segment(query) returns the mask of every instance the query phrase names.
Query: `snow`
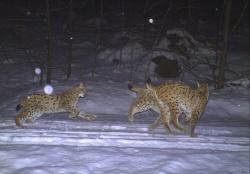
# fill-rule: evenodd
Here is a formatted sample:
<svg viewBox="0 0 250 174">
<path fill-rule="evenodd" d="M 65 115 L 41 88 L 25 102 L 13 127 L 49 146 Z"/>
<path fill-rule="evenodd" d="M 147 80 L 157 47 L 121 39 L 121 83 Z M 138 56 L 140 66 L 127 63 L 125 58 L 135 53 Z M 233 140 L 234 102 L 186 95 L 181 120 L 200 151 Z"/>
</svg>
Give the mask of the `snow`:
<svg viewBox="0 0 250 174">
<path fill-rule="evenodd" d="M 126 44 L 123 47 L 113 48 L 106 49 L 99 54 L 98 55 L 98 59 L 108 60 L 108 61 L 112 62 L 113 59 L 119 59 L 121 56 L 122 62 L 130 62 L 134 60 L 131 60 L 131 54 L 133 54 L 133 58 L 136 59 L 142 59 L 142 56 L 145 55 L 145 49 L 140 43 L 136 42 L 130 42 Z"/>
<path fill-rule="evenodd" d="M 123 51 L 124 68 L 117 72 L 113 72 L 106 60 L 108 53 L 118 53 L 117 49 L 113 48 L 109 51 L 105 50 L 99 54 L 97 68 L 92 79 L 91 66 L 85 62 L 91 62 L 94 53 L 92 49 L 82 49 L 90 42 L 81 42 L 78 46 L 74 56 L 78 58 L 74 60 L 71 79 L 66 81 L 62 73 L 54 71 L 52 83 L 55 93 L 63 91 L 75 84 L 84 81 L 87 87 L 87 94 L 85 98 L 79 100 L 78 105 L 81 110 L 98 115 L 95 121 L 87 121 L 80 118 L 69 119 L 67 113 L 45 114 L 34 123 L 27 123 L 24 129 L 15 126 L 14 118 L 16 114 L 15 108 L 21 98 L 34 92 L 44 90 L 38 84 L 33 82 L 32 78 L 34 69 L 25 64 L 20 64 L 20 60 L 16 57 L 11 64 L 0 64 L 0 88 L 1 92 L 0 105 L 0 174 L 7 174 L 94 174 L 118 173 L 123 174 L 135 173 L 152 174 L 170 174 L 183 173 L 188 174 L 242 173 L 249 174 L 249 86 L 240 85 L 219 90 L 215 90 L 210 86 L 210 95 L 208 104 L 204 114 L 196 129 L 197 137 L 189 137 L 186 133 L 175 130 L 173 136 L 167 133 L 162 125 L 153 132 L 148 132 L 148 126 L 156 119 L 156 114 L 150 111 L 136 115 L 133 123 L 128 122 L 127 114 L 130 105 L 136 95 L 127 89 L 130 70 L 129 64 L 131 49 L 134 49 L 135 63 L 141 62 L 140 56 L 147 53 L 141 44 L 135 42 L 125 44 Z M 236 67 L 245 66 L 248 54 L 244 54 L 240 51 L 229 54 L 230 59 L 238 63 Z M 137 70 L 133 82 L 138 85 L 144 85 L 144 71 Z M 167 39 L 163 37 L 161 45 L 169 45 Z M 190 41 L 194 38 L 186 33 Z M 244 65 L 239 64 L 243 59 Z M 174 34 L 179 32 L 170 31 Z"/>
<path fill-rule="evenodd" d="M 226 84 L 229 86 L 242 86 L 248 88 L 246 87 L 250 87 L 250 82 L 249 78 L 244 78 L 235 80 L 232 81 L 228 81 Z"/>
<path fill-rule="evenodd" d="M 171 136 L 165 135 L 165 131 L 162 128 L 158 134 L 150 135 L 144 128 L 147 124 L 135 124 L 131 126 L 127 126 L 125 122 L 115 127 L 106 125 L 102 122 L 84 123 L 71 121 L 63 122 L 54 120 L 52 126 L 49 120 L 40 119 L 33 128 L 21 129 L 5 128 L 1 128 L 0 149 L 0 153 L 2 157 L 1 164 L 1 173 L 23 173 L 32 174 L 37 172 L 44 173 L 141 173 L 199 173 L 202 171 L 204 173 L 238 173 L 248 173 L 249 151 L 249 139 L 246 137 L 234 137 L 236 132 L 244 133 L 249 128 L 245 127 L 240 128 L 216 125 L 216 126 L 201 124 L 197 130 L 201 135 L 197 138 L 190 138 L 185 135 Z"/>
</svg>

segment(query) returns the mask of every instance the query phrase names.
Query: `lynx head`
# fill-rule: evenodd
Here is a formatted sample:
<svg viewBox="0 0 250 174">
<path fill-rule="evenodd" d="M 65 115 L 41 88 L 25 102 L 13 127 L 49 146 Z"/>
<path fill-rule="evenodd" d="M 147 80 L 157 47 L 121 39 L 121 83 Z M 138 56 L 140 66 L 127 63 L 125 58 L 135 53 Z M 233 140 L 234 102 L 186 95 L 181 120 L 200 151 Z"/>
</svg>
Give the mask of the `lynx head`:
<svg viewBox="0 0 250 174">
<path fill-rule="evenodd" d="M 153 103 L 154 97 L 155 99 L 155 94 L 152 88 L 151 84 L 146 84 L 146 87 L 142 88 L 144 87 L 132 86 L 131 84 L 127 86 L 129 89 L 137 94 L 137 96 L 130 108 L 128 119 L 131 123 L 134 119 L 134 115 L 137 113 L 139 113 L 147 110 L 151 108 Z"/>
<path fill-rule="evenodd" d="M 86 87 L 84 84 L 84 82 L 83 84 L 82 82 L 78 84 L 74 86 L 74 87 L 78 93 L 79 95 L 79 97 L 84 97 L 85 96 L 87 92 Z"/>
</svg>

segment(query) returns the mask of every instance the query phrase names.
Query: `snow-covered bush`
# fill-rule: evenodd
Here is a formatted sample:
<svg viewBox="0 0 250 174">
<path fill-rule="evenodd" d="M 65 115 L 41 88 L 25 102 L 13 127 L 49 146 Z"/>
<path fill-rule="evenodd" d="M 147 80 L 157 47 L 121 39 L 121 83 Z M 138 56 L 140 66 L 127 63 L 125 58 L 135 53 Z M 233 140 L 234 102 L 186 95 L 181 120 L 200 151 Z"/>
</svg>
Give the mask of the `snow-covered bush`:
<svg viewBox="0 0 250 174">
<path fill-rule="evenodd" d="M 249 78 L 243 78 L 239 79 L 226 82 L 226 85 L 232 87 L 236 87 L 241 86 L 242 87 L 249 88 L 250 86 L 250 82 Z"/>
<path fill-rule="evenodd" d="M 169 49 L 177 53 L 187 57 L 189 59 L 196 58 L 194 57 L 205 58 L 210 58 L 215 56 L 216 54 L 216 50 L 213 48 L 209 47 L 205 44 L 195 39 L 194 38 L 191 34 L 184 30 L 180 29 L 171 29 L 166 32 L 166 36 L 170 43 L 169 42 L 168 49 Z"/>
<path fill-rule="evenodd" d="M 140 43 L 136 42 L 129 42 L 121 47 L 115 48 L 110 48 L 106 49 L 98 54 L 97 58 L 100 59 L 105 60 L 111 62 L 115 59 L 119 59 L 121 58 L 122 63 L 127 63 L 131 61 L 132 55 L 135 62 L 137 59 L 141 59 L 141 56 L 145 54 L 146 50 Z"/>
<path fill-rule="evenodd" d="M 212 73 L 211 64 L 215 64 L 215 60 L 216 52 L 215 48 L 210 47 L 203 43 L 195 39 L 191 34 L 186 31 L 182 29 L 171 29 L 167 31 L 166 32 L 166 37 L 169 41 L 164 43 L 167 43 L 168 47 L 166 48 L 169 55 L 165 57 L 172 59 L 177 59 L 181 65 L 183 71 L 188 78 L 199 79 L 199 78 L 206 79 L 212 79 Z M 171 55 L 173 56 L 168 56 Z"/>
<path fill-rule="evenodd" d="M 158 43 L 151 48 L 145 47 L 140 41 L 140 37 L 138 34 L 130 32 L 121 32 L 115 33 L 111 40 L 113 47 L 105 49 L 98 54 L 97 58 L 111 63 L 115 60 L 119 60 L 123 65 L 125 64 L 130 65 L 132 60 L 134 65 L 135 71 L 145 72 L 146 76 L 154 76 L 158 65 L 151 61 L 156 57 L 162 56 L 171 61 L 176 61 L 178 65 L 180 71 L 180 75 L 187 78 L 191 80 L 208 79 L 213 79 L 213 70 L 211 65 L 215 65 L 215 58 L 216 52 L 215 48 L 208 46 L 208 45 L 197 40 L 189 33 L 182 29 L 171 29 L 166 31 L 166 35 L 161 38 Z M 165 68 L 169 68 L 167 65 Z"/>
<path fill-rule="evenodd" d="M 92 18 L 86 21 L 87 26 L 88 25 L 94 26 L 98 26 L 100 23 L 103 27 L 103 25 L 107 25 L 107 21 L 103 19 L 97 18 Z"/>
<path fill-rule="evenodd" d="M 0 63 L 5 64 L 10 64 L 14 63 L 13 59 L 3 59 L 2 61 L 0 57 Z"/>
<path fill-rule="evenodd" d="M 178 45 L 182 45 L 188 48 L 188 47 L 195 46 L 193 45 L 198 46 L 202 46 L 203 44 L 194 39 L 192 35 L 186 31 L 182 29 L 177 28 L 175 29 L 166 30 L 168 31 L 166 33 L 167 37 L 174 36 L 178 37 L 175 39 L 178 39 L 176 44 Z"/>
<path fill-rule="evenodd" d="M 165 37 L 163 37 L 159 42 L 157 46 L 155 47 L 157 48 L 165 50 L 169 50 L 170 41 Z"/>
<path fill-rule="evenodd" d="M 134 41 L 140 38 L 140 36 L 136 33 L 129 31 L 119 31 L 121 32 L 114 33 L 114 34 L 111 40 L 111 43 L 115 45 L 120 44 L 118 45 L 123 45 L 128 43 L 129 42 Z"/>
</svg>

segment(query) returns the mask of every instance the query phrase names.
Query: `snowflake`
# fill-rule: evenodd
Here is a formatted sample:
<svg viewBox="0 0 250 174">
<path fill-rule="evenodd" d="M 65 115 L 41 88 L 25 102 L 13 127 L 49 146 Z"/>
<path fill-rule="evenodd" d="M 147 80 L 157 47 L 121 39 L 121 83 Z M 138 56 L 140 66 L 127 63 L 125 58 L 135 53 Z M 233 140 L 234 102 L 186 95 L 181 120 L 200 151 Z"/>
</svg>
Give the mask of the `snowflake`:
<svg viewBox="0 0 250 174">
<path fill-rule="evenodd" d="M 48 84 L 44 86 L 44 92 L 47 94 L 52 94 L 53 92 L 53 87 L 50 85 Z"/>
<path fill-rule="evenodd" d="M 41 73 L 41 69 L 39 68 L 35 68 L 35 74 L 40 75 Z"/>
</svg>

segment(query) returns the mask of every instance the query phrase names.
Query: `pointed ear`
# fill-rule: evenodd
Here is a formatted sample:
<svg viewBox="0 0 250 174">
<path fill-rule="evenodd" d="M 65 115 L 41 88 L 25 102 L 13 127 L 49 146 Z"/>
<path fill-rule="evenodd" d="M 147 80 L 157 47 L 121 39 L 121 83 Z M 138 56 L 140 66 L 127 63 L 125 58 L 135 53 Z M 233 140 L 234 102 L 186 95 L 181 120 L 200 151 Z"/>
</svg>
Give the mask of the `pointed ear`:
<svg viewBox="0 0 250 174">
<path fill-rule="evenodd" d="M 209 87 L 207 83 L 201 85 L 205 87 L 204 88 L 207 90 L 205 91 L 209 91 Z"/>
<path fill-rule="evenodd" d="M 136 86 L 131 85 L 133 84 L 128 84 L 128 89 L 132 91 L 137 93 L 144 90 L 143 88 Z"/>
<path fill-rule="evenodd" d="M 151 84 L 151 79 L 149 77 L 146 82 L 147 84 Z"/>
<path fill-rule="evenodd" d="M 146 84 L 146 88 L 148 89 L 152 89 L 153 87 L 151 84 L 147 83 Z"/>
<path fill-rule="evenodd" d="M 79 87 L 83 88 L 84 86 L 83 82 L 82 81 L 79 85 Z"/>
<path fill-rule="evenodd" d="M 199 82 L 197 82 L 197 88 L 201 87 L 200 86 Z"/>
</svg>

